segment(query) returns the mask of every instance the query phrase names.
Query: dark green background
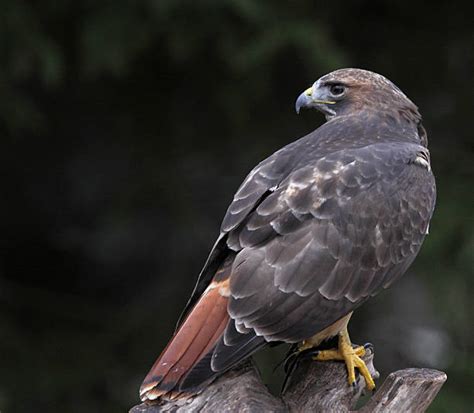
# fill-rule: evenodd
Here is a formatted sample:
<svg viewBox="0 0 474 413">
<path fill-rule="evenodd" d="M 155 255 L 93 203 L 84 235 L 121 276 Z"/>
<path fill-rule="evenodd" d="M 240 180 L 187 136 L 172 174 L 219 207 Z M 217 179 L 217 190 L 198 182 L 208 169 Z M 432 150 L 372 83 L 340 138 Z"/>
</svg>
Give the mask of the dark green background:
<svg viewBox="0 0 474 413">
<path fill-rule="evenodd" d="M 296 96 L 320 76 L 339 67 L 362 67 L 384 74 L 419 104 L 429 136 L 432 161 L 438 184 L 438 203 L 429 236 L 416 263 L 396 286 L 367 303 L 355 316 L 350 326 L 354 341 L 375 343 L 376 364 L 383 374 L 404 367 L 424 366 L 446 370 L 449 379 L 430 410 L 434 412 L 473 410 L 474 363 L 472 322 L 474 222 L 472 119 L 473 115 L 473 35 L 471 14 L 462 2 L 272 1 L 257 0 L 39 1 L 1 0 L 0 5 L 0 121 L 1 145 L 0 353 L 0 411 L 5 412 L 121 412 L 136 403 L 139 384 L 170 335 L 217 233 L 221 218 L 239 183 L 256 163 L 280 147 L 318 127 L 324 118 L 313 111 L 296 117 L 293 107 Z M 280 373 L 270 373 L 279 356 L 271 351 L 259 356 L 266 380 L 275 385 Z"/>
</svg>

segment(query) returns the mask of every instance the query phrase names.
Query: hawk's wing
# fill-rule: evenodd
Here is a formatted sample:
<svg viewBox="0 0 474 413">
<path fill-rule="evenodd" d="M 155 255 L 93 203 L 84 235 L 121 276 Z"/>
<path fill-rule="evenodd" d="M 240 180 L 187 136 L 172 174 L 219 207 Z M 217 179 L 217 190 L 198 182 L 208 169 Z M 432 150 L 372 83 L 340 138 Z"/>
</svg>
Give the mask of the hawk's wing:
<svg viewBox="0 0 474 413">
<path fill-rule="evenodd" d="M 227 246 L 237 252 L 230 276 L 230 298 L 228 309 L 232 320 L 214 352 L 211 369 L 219 372 L 235 362 L 237 343 L 254 335 L 263 337 L 267 341 L 297 342 L 309 338 L 350 312 L 371 295 L 388 286 L 408 268 L 418 252 L 427 232 L 435 201 L 435 188 L 434 179 L 429 167 L 429 155 L 426 148 L 412 143 L 394 142 L 373 144 L 363 147 L 333 152 L 308 165 L 295 170 L 255 207 L 249 207 L 242 219 L 225 218 L 224 229 L 229 229 Z M 231 206 L 228 211 L 239 211 Z"/>
</svg>

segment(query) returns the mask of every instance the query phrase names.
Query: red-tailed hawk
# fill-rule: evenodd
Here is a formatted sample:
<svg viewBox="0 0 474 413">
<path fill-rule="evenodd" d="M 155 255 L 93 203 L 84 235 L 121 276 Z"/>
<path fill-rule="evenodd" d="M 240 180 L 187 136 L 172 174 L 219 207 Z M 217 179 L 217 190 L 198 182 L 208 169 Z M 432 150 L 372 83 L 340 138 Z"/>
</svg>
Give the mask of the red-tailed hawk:
<svg viewBox="0 0 474 413">
<path fill-rule="evenodd" d="M 143 401 L 188 396 L 199 392 L 216 377 L 271 342 L 299 343 L 300 350 L 310 348 L 331 337 L 338 336 L 338 349 L 318 352 L 317 360 L 340 359 L 346 362 L 350 384 L 355 380 L 354 368 L 358 368 L 370 389 L 374 387 L 374 382 L 361 358 L 365 348 L 352 346 L 347 331 L 347 324 L 353 311 L 369 298 L 390 285 L 405 272 L 417 255 L 427 233 L 435 202 L 435 181 L 431 169 L 426 135 L 418 109 L 398 87 L 381 75 L 358 69 L 340 69 L 320 78 L 297 99 L 296 108 L 314 108 L 325 114 L 327 122 L 308 135 L 282 148 L 255 167 L 240 186 L 224 218 L 219 236 L 200 275 L 176 332 L 144 380 L 140 392 Z"/>
</svg>

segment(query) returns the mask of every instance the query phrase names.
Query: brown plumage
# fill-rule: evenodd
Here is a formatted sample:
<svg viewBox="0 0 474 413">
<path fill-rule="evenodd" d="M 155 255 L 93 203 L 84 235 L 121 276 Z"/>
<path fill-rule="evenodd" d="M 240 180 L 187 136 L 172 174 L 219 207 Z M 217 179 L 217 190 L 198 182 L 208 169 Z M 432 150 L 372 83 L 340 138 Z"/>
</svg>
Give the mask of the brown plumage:
<svg viewBox="0 0 474 413">
<path fill-rule="evenodd" d="M 232 261 L 228 259 L 216 273 L 214 278 L 184 321 L 180 326 L 147 375 L 140 389 L 140 394 L 146 394 L 148 399 L 152 400 L 164 396 L 172 399 L 182 395 L 175 387 L 182 379 L 185 374 L 200 360 L 213 349 L 225 330 L 229 319 L 227 308 L 229 294 L 228 289 L 230 270 Z"/>
<path fill-rule="evenodd" d="M 254 168 L 237 191 L 222 223 L 220 235 L 201 273 L 179 328 L 146 377 L 140 392 L 143 401 L 187 396 L 198 393 L 216 377 L 270 342 L 303 343 L 310 346 L 337 334 L 349 349 L 347 332 L 341 336 L 353 311 L 369 298 L 390 285 L 405 272 L 415 258 L 427 233 L 435 202 L 435 183 L 431 168 L 426 136 L 417 107 L 391 82 L 381 75 L 358 69 L 342 69 L 322 77 L 298 98 L 295 108 L 316 108 L 326 115 L 327 122 L 311 133 L 279 150 Z"/>
</svg>

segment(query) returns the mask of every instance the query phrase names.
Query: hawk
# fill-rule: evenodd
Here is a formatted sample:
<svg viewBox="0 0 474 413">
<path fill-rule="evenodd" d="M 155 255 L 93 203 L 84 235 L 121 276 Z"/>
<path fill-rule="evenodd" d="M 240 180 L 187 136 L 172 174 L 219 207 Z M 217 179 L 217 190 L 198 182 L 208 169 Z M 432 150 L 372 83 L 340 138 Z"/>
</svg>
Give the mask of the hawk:
<svg viewBox="0 0 474 413">
<path fill-rule="evenodd" d="M 373 389 L 375 384 L 363 360 L 364 348 L 351 345 L 347 327 L 351 314 L 370 297 L 387 288 L 406 271 L 416 257 L 427 234 L 435 203 L 435 181 L 431 169 L 426 134 L 418 108 L 398 87 L 381 75 L 361 69 L 340 69 L 323 76 L 299 96 L 296 102 L 296 112 L 303 108 L 314 108 L 325 114 L 326 122 L 313 132 L 282 148 L 256 166 L 248 175 L 236 193 L 223 220 L 219 236 L 206 262 L 174 335 L 153 366 L 141 386 L 140 393 L 142 401 L 188 397 L 201 391 L 215 378 L 269 343 L 278 342 L 297 344 L 300 351 L 317 346 L 324 341 L 337 336 L 337 349 L 318 351 L 316 360 L 338 359 L 346 363 L 349 384 L 355 383 L 355 367 L 365 379 L 367 388 Z"/>
</svg>

